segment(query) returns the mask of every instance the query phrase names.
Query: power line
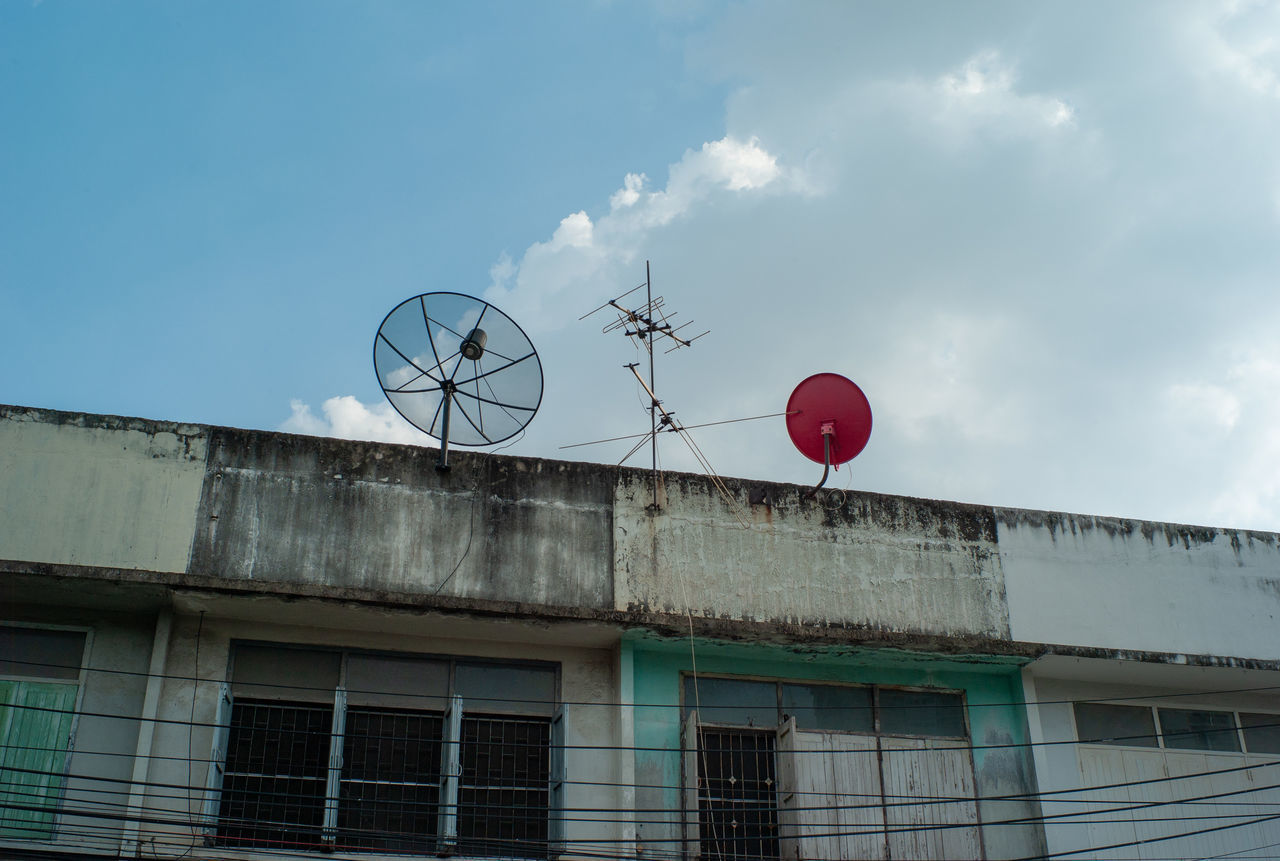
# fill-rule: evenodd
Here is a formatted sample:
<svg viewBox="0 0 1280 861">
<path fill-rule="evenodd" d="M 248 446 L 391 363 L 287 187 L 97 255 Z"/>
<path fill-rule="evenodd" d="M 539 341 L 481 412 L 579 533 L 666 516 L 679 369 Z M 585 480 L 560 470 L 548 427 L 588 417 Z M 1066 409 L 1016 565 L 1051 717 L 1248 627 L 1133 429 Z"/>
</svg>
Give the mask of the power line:
<svg viewBox="0 0 1280 861">
<path fill-rule="evenodd" d="M 1205 828 L 1173 835 L 1140 839 L 1105 845 L 1064 851 L 1055 851 L 1051 857 L 1056 858 L 1108 851 L 1114 849 L 1168 841 L 1217 832 L 1280 820 L 1280 813 L 1245 822 Z M 1018 861 L 1047 861 L 1051 856 L 1037 855 L 1015 860 Z"/>
<path fill-rule="evenodd" d="M 183 720 L 172 718 L 153 718 L 13 703 L 2 708 L 86 717 L 197 728 L 221 728 L 221 724 L 212 722 Z M 943 747 L 937 746 L 917 751 L 901 750 L 890 753 L 934 753 L 952 751 L 982 751 L 1028 749 L 1092 743 L 1076 739 L 976 744 L 971 742 Z M 681 749 L 664 746 L 649 746 L 594 744 L 565 744 L 551 747 L 568 750 L 618 751 L 666 753 L 678 753 Z M 787 751 L 789 755 L 813 755 L 832 756 L 881 755 L 878 748 L 829 751 L 816 749 Z M 1135 739 L 1151 739 L 1151 733 L 1109 737 L 1107 744 Z M 312 731 L 290 730 L 294 735 L 328 736 L 332 732 L 326 728 Z M 329 703 L 313 703 L 297 704 L 281 701 L 285 704 L 326 709 L 333 708 Z M 1252 725 L 1248 729 L 1280 727 L 1280 714 L 1277 723 Z M 865 737 L 895 737 L 887 734 L 868 733 Z M 1154 750 L 1200 750 L 1179 748 L 1150 748 Z M 1233 728 L 1228 730 L 1215 730 L 1210 732 L 1233 733 L 1237 731 Z M 929 738 L 951 738 L 946 736 L 929 736 Z M 1222 751 L 1226 753 L 1243 753 L 1243 751 Z M 348 710 L 360 708 L 352 705 Z M 383 738 L 375 735 L 369 738 Z M 1201 751 L 1211 753 L 1220 751 Z"/>
<path fill-rule="evenodd" d="M 1185 805 L 1206 799 L 1240 795 L 1280 788 L 1280 783 L 1233 791 L 1207 794 L 1186 798 L 1135 804 L 1125 808 L 1096 811 L 1074 811 L 1057 815 L 1028 817 L 984 822 L 983 825 L 1066 824 L 1079 824 L 1085 822 L 1096 822 L 1135 821 L 1088 818 L 1109 815 L 1130 810 L 1143 810 L 1174 805 Z M 1176 817 L 1181 820 L 1206 819 L 1214 820 L 1231 819 L 1248 820 L 1234 823 L 1141 841 L 1123 843 L 1081 851 L 1103 850 L 1148 842 L 1156 842 L 1267 822 L 1280 818 L 1280 814 L 1253 818 L 1248 813 L 1228 816 L 1188 817 Z M 971 827 L 970 823 L 939 823 L 922 826 L 892 827 L 853 830 L 845 829 L 833 832 L 811 833 L 802 834 L 801 839 L 837 836 L 877 835 L 941 830 L 960 827 Z M 109 820 L 131 819 L 140 822 L 181 825 L 187 827 L 195 827 L 191 820 L 171 820 L 165 817 L 123 815 L 101 810 L 87 810 L 72 808 L 62 810 L 63 815 L 81 818 L 97 818 Z M 631 817 L 616 820 L 596 816 L 583 819 L 572 818 L 568 820 L 598 824 L 671 824 L 669 819 L 648 820 Z M 630 845 L 633 841 L 629 838 L 619 841 L 590 840 L 585 842 L 598 846 L 603 842 L 616 842 Z M 564 808 L 563 812 L 587 813 L 606 812 L 579 808 Z M 31 809 L 37 812 L 46 812 L 47 806 L 29 807 L 22 805 L 10 805 L 19 809 Z M 1156 779 L 1125 784 L 1113 784 L 1097 788 L 1160 782 Z M 1170 821 L 1174 818 L 1145 817 L 1138 822 Z M 273 824 L 254 820 L 247 820 L 251 825 L 268 826 Z M 374 831 L 378 835 L 394 837 L 398 832 Z M 669 839 L 654 838 L 655 843 L 672 843 Z M 274 823 L 295 828 L 302 827 L 295 823 Z M 1186 778 L 1204 777 L 1207 773 L 1182 776 Z M 989 799 L 968 799 L 972 803 Z M 826 823 L 831 826 L 840 827 L 840 823 Z M 1080 854 L 1075 852 L 1056 854 Z M 823 823 L 815 823 L 821 828 Z M 522 812 L 528 808 L 519 808 Z"/>
<path fill-rule="evenodd" d="M 1214 689 L 1138 695 L 1025 701 L 967 702 L 957 708 L 973 709 L 988 708 L 1022 708 L 1051 705 L 1100 704 L 1149 701 L 1259 693 L 1280 692 L 1280 685 Z M 218 685 L 234 681 L 227 678 L 204 677 L 172 673 L 162 673 L 62 664 L 5 657 L 5 662 L 10 664 L 52 668 L 80 672 L 119 675 L 148 679 Z M 583 701 L 556 699 L 534 699 L 511 697 L 473 697 L 469 700 L 538 705 L 564 705 L 580 707 L 667 709 L 687 708 L 687 704 L 667 702 L 641 703 L 600 700 Z M 313 686 L 284 683 L 251 683 L 237 682 L 238 686 L 310 693 L 333 693 L 333 686 Z M 782 684 L 809 684 L 856 688 L 873 687 L 871 683 L 862 684 L 810 679 L 781 680 Z M 394 696 L 404 699 L 447 700 L 448 693 L 420 693 L 398 692 Z M 812 711 L 866 711 L 873 707 L 838 705 L 827 706 L 813 705 L 805 708 Z M 303 644 L 280 644 L 287 650 L 297 649 L 339 653 L 346 650 Z M 904 703 L 893 707 L 895 711 L 908 711 L 916 709 L 938 709 L 936 705 Z M 369 652 L 374 656 L 411 659 L 419 657 L 410 653 Z M 356 688 L 346 688 L 348 694 L 386 695 L 387 691 Z M 755 704 L 726 702 L 715 705 L 717 709 L 747 708 Z M 700 678 L 732 678 L 719 674 L 700 673 Z M 74 684 L 74 680 L 57 678 L 58 682 Z M 465 661 L 467 656 L 453 656 Z"/>
<path fill-rule="evenodd" d="M 1056 800 L 1076 804 L 1130 805 L 1090 811 L 1087 815 L 1110 813 L 1173 804 L 1204 806 L 1280 806 L 1280 802 L 1211 802 L 1207 799 L 1233 797 L 1280 788 L 1280 783 L 1263 785 L 1154 802 L 1135 802 L 1130 799 L 1054 799 L 1049 796 L 1075 795 L 1193 780 L 1280 766 L 1278 761 L 1174 776 L 1028 793 L 962 796 L 901 795 L 890 793 L 844 793 L 788 791 L 789 795 L 831 798 L 868 798 L 885 800 L 861 804 L 812 806 L 786 805 L 788 812 L 867 810 L 983 803 Z M 4 767 L 3 772 L 134 787 L 138 786 L 181 791 L 181 795 L 148 792 L 148 797 L 185 800 L 190 790 L 206 791 L 203 786 L 115 778 L 50 770 Z M 684 791 L 684 785 L 607 783 L 566 780 L 566 784 L 602 788 L 640 788 L 667 791 Z M 576 808 L 565 807 L 551 809 L 587 813 L 641 813 L 643 808 L 614 808 L 604 807 Z M 1078 810 L 1060 814 L 1048 814 L 1017 821 L 1042 821 L 1085 814 Z M 128 790 L 99 790 L 81 787 L 76 792 L 128 796 Z M 740 805 L 735 808 L 750 812 L 781 809 L 776 803 L 758 806 Z M 280 793 L 238 790 L 239 794 L 273 796 Z M 19 785 L 12 785 L 6 792 L 21 792 Z"/>
</svg>

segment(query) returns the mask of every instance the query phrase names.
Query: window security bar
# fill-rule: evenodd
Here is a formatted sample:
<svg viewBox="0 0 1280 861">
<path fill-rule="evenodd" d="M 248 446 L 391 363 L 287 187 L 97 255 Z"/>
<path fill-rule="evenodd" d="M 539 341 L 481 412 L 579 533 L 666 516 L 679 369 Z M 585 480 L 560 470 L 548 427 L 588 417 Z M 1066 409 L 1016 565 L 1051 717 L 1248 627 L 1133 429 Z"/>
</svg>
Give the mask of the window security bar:
<svg viewBox="0 0 1280 861">
<path fill-rule="evenodd" d="M 554 855 L 551 794 L 563 785 L 563 762 L 552 782 L 553 740 L 563 747 L 563 709 L 554 718 L 465 714 L 462 697 L 453 696 L 445 713 L 349 706 L 342 688 L 337 689 L 333 705 L 233 698 L 223 690 L 230 712 L 225 731 L 216 733 L 206 812 L 210 842 L 218 846 L 478 855 L 527 858 Z"/>
</svg>

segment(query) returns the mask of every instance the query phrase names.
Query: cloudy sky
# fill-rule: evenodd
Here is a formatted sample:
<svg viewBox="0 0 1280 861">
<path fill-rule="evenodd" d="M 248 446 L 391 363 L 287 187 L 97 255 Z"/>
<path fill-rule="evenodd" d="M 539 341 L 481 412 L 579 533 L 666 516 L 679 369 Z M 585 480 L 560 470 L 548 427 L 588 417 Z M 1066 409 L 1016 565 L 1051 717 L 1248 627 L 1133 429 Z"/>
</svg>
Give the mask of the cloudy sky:
<svg viewBox="0 0 1280 861">
<path fill-rule="evenodd" d="M 829 370 L 858 381 L 873 405 L 876 429 L 863 455 L 833 476 L 832 486 L 985 503 L 1280 531 L 1280 6 L 1260 3 L 564 2 L 551 3 L 85 2 L 0 1 L 0 402 L 430 445 L 387 406 L 372 369 L 371 344 L 382 317 L 403 298 L 436 290 L 481 295 L 521 323 L 541 353 L 547 386 L 539 415 L 507 453 L 617 462 L 628 443 L 561 450 L 562 445 L 644 431 L 649 417 L 629 371 L 635 348 L 583 313 L 643 281 L 646 259 L 669 309 L 711 333 L 689 349 L 658 357 L 658 394 L 686 425 L 780 412 L 799 380 Z M 725 475 L 814 484 L 822 471 L 793 450 L 780 417 L 693 432 L 715 469 Z M 664 468 L 697 468 L 681 440 L 668 434 L 660 451 Z"/>
</svg>

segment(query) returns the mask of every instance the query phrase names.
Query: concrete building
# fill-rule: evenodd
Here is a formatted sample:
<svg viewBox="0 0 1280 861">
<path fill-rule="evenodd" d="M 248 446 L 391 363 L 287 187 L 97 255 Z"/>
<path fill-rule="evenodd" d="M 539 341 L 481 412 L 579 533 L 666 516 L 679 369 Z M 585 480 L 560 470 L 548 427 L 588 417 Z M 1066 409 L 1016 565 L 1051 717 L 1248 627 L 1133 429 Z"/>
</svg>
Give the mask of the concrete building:
<svg viewBox="0 0 1280 861">
<path fill-rule="evenodd" d="M 656 511 L 648 472 L 589 464 L 457 452 L 451 472 L 437 473 L 432 449 L 0 406 L 0 807 L 0 857 L 235 858 L 295 857 L 836 858 L 1269 857 L 1280 842 L 1280 536 L 839 492 L 808 499 L 798 486 L 665 474 Z"/>
</svg>

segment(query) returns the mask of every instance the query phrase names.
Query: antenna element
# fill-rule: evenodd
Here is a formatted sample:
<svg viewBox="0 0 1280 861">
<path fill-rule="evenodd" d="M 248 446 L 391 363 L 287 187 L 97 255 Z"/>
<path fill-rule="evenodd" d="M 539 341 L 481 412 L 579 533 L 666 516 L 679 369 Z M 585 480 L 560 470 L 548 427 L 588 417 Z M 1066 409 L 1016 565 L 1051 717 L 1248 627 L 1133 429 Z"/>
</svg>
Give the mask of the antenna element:
<svg viewBox="0 0 1280 861">
<path fill-rule="evenodd" d="M 665 353 L 689 346 L 708 331 L 687 339 L 675 333 L 689 325 L 691 321 L 674 327 L 670 321 L 675 314 L 666 314 L 664 297 L 652 295 L 652 285 L 649 261 L 646 261 L 646 281 L 623 294 L 608 301 L 579 319 L 584 319 L 606 308 L 614 308 L 617 317 L 601 329 L 606 334 L 620 331 L 629 338 L 641 343 L 648 353 L 649 373 L 647 382 L 641 375 L 635 363 L 627 365 L 650 397 L 651 428 L 647 436 L 651 444 L 653 487 L 653 499 L 649 509 L 655 512 L 659 510 L 658 485 L 657 436 L 661 430 L 682 430 L 670 412 L 662 408 L 661 401 L 656 394 L 654 351 L 656 343 L 673 344 Z M 645 289 L 645 303 L 633 308 L 623 304 L 621 300 L 641 289 Z M 643 439 L 623 459 L 623 463 L 643 445 Z"/>
</svg>

